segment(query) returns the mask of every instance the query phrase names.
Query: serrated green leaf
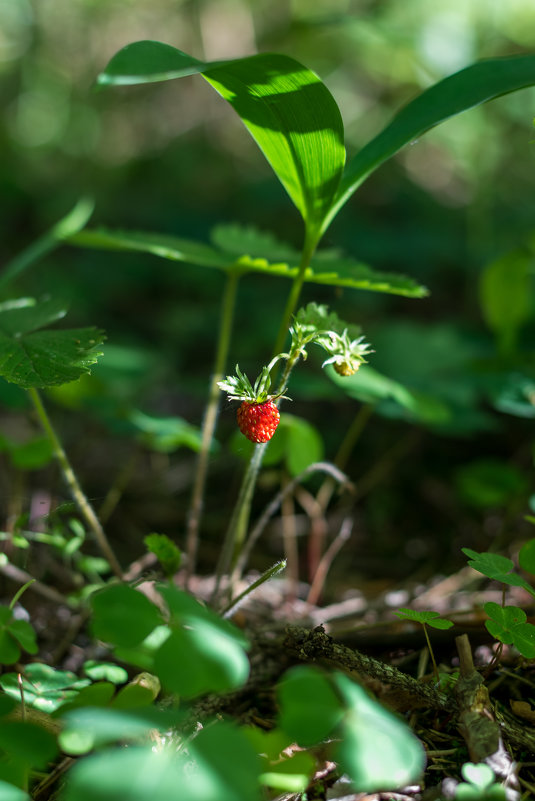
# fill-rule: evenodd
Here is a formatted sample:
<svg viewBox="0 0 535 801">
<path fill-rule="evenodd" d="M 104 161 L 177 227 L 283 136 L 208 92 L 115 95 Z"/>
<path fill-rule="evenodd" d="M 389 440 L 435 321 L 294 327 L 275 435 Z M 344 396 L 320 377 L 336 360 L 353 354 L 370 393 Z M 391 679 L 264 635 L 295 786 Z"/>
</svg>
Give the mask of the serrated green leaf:
<svg viewBox="0 0 535 801">
<path fill-rule="evenodd" d="M 7 335 L 18 337 L 49 325 L 63 318 L 67 313 L 67 306 L 63 300 L 55 298 L 46 298 L 38 302 L 32 298 L 25 298 L 0 304 L 0 332 Z"/>
<path fill-rule="evenodd" d="M 348 323 L 344 320 L 340 319 L 336 312 L 331 311 L 327 305 L 311 302 L 305 307 L 300 308 L 296 314 L 296 318 L 299 323 L 303 325 L 313 326 L 318 331 L 333 331 L 341 336 L 347 330 L 350 338 L 354 339 L 361 335 L 362 331 L 361 327 L 357 325 Z"/>
<path fill-rule="evenodd" d="M 199 61 L 168 45 L 155 42 L 144 41 L 131 44 L 116 54 L 98 80 L 99 85 L 120 85 L 172 79 L 199 72 L 234 109 L 262 151 L 302 216 L 307 227 L 309 240 L 313 245 L 317 242 L 322 224 L 338 189 L 345 160 L 343 124 L 338 106 L 329 91 L 315 73 L 290 57 L 279 54 L 263 54 L 209 64 Z"/>
<path fill-rule="evenodd" d="M 263 258 L 275 263 L 280 261 L 291 264 L 298 264 L 300 257 L 300 253 L 288 244 L 278 239 L 272 232 L 262 231 L 253 226 L 232 223 L 218 225 L 211 230 L 210 239 L 217 249 L 232 256 L 239 258 L 245 255 L 255 258 Z"/>
<path fill-rule="evenodd" d="M 434 628 L 444 630 L 448 629 L 454 625 L 451 621 L 440 618 L 439 612 L 424 610 L 415 610 L 407 608 L 402 608 L 397 612 L 394 613 L 401 619 L 406 619 L 414 621 L 424 625 L 426 624 Z"/>
<path fill-rule="evenodd" d="M 44 387 L 66 383 L 77 379 L 95 363 L 100 353 L 94 349 L 104 340 L 104 333 L 95 328 L 60 330 L 37 330 L 63 316 L 65 312 L 64 304 L 56 300 L 46 300 L 35 304 L 22 306 L 18 308 L 0 308 L 0 373 L 5 379 L 26 389 Z"/>
<path fill-rule="evenodd" d="M 74 246 L 108 250 L 145 252 L 168 260 L 225 271 L 235 270 L 241 273 L 257 272 L 293 280 L 299 272 L 299 256 L 288 246 L 283 243 L 274 242 L 272 235 L 235 226 L 234 234 L 224 236 L 220 233 L 214 236 L 214 243 L 219 246 L 221 241 L 226 244 L 221 251 L 202 243 L 167 235 L 147 232 L 115 231 L 102 228 L 85 230 L 69 238 L 68 243 Z M 376 271 L 367 265 L 345 256 L 321 250 L 313 259 L 304 276 L 304 282 L 370 291 L 375 291 L 418 298 L 428 295 L 427 289 L 406 276 Z M 248 237 L 254 242 L 254 248 L 247 244 L 248 234 L 244 235 L 244 248 L 239 250 L 237 246 L 243 231 L 255 232 Z M 259 244 L 265 238 L 266 252 L 259 251 Z"/>
<path fill-rule="evenodd" d="M 441 122 L 466 110 L 500 96 L 535 84 L 535 55 L 522 55 L 510 57 L 490 59 L 473 64 L 431 86 L 402 109 L 387 126 L 348 162 L 335 202 L 325 224 L 325 228 L 349 198 L 371 173 L 402 148 Z"/>
</svg>

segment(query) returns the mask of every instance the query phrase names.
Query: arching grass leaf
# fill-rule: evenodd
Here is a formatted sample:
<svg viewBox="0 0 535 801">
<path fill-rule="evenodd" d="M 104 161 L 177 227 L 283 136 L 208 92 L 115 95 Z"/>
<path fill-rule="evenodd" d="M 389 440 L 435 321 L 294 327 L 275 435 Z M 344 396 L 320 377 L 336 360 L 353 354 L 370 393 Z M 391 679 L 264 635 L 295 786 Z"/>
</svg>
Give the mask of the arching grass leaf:
<svg viewBox="0 0 535 801">
<path fill-rule="evenodd" d="M 305 221 L 309 243 L 315 245 L 319 237 L 322 224 L 334 200 L 342 174 L 345 158 L 343 123 L 335 100 L 317 75 L 292 58 L 279 54 L 263 54 L 209 64 L 200 61 L 166 44 L 152 41 L 141 41 L 129 45 L 117 53 L 97 80 L 99 86 L 126 85 L 174 79 L 199 72 L 234 109 L 255 140 Z"/>
<path fill-rule="evenodd" d="M 490 59 L 473 64 L 431 86 L 399 111 L 389 124 L 348 162 L 336 199 L 326 222 L 324 229 L 348 199 L 372 172 L 402 148 L 438 124 L 466 110 L 500 96 L 535 84 L 535 55 L 522 55 Z"/>
</svg>

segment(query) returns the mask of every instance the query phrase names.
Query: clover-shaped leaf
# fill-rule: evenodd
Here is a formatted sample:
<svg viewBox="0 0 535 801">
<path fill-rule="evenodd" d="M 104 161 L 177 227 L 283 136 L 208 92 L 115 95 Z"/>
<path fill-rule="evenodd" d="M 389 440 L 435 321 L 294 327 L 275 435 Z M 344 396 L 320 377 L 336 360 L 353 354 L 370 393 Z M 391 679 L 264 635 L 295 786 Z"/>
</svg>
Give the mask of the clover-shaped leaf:
<svg viewBox="0 0 535 801">
<path fill-rule="evenodd" d="M 511 586 L 517 586 L 521 587 L 535 597 L 535 591 L 525 579 L 518 575 L 511 572 L 514 567 L 514 563 L 506 557 L 496 554 L 484 552 L 478 553 L 468 548 L 463 548 L 462 552 L 469 557 L 468 565 L 482 574 L 491 579 L 496 580 Z"/>
<path fill-rule="evenodd" d="M 503 801 L 506 797 L 505 790 L 499 783 L 495 782 L 495 775 L 491 768 L 485 764 L 464 763 L 461 772 L 466 782 L 461 783 L 456 787 L 455 797 L 456 801 Z"/>
<path fill-rule="evenodd" d="M 502 606 L 493 602 L 489 602 L 484 605 L 484 610 L 491 620 L 485 621 L 485 626 L 491 635 L 501 642 L 515 646 L 522 655 L 527 658 L 535 658 L 535 625 L 526 622 L 527 618 L 526 613 L 521 609 L 515 606 Z"/>
<path fill-rule="evenodd" d="M 401 619 L 405 619 L 414 621 L 424 625 L 428 625 L 436 629 L 444 630 L 448 629 L 454 625 L 453 622 L 446 619 L 441 618 L 438 612 L 432 611 L 421 611 L 405 608 L 401 608 L 398 612 L 394 613 Z"/>
<path fill-rule="evenodd" d="M 76 697 L 80 690 L 90 684 L 90 679 L 80 679 L 73 672 L 57 670 L 48 665 L 39 663 L 31 663 L 25 667 L 22 679 L 22 687 L 25 703 L 44 712 L 51 713 L 68 701 Z M 0 685 L 5 693 L 20 702 L 21 693 L 20 676 L 16 673 L 5 673 L 0 680 Z"/>
<path fill-rule="evenodd" d="M 105 339 L 103 332 L 93 327 L 67 330 L 43 329 L 66 315 L 66 309 L 64 304 L 54 299 L 46 299 L 39 302 L 27 298 L 0 304 L 0 375 L 25 389 L 46 387 L 63 384 L 77 379 L 84 373 L 88 373 L 100 354 L 95 348 Z"/>
</svg>

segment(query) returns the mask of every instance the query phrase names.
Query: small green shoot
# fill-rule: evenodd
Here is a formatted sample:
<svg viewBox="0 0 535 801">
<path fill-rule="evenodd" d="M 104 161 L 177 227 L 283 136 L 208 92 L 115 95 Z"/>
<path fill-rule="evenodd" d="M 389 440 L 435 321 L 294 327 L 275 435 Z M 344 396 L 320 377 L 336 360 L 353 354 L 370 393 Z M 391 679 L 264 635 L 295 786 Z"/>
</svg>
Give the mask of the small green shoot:
<svg viewBox="0 0 535 801">
<path fill-rule="evenodd" d="M 432 663 L 436 681 L 440 682 L 440 677 L 434 654 L 429 637 L 427 629 L 428 625 L 435 629 L 446 630 L 454 626 L 453 622 L 440 617 L 439 613 L 432 611 L 419 611 L 406 608 L 401 608 L 396 614 L 399 618 L 414 621 L 422 625 Z"/>
<path fill-rule="evenodd" d="M 456 801 L 504 801 L 506 798 L 506 793 L 504 787 L 495 781 L 495 776 L 493 771 L 488 765 L 484 764 L 465 763 L 461 770 L 462 776 L 466 781 L 459 784 L 456 789 L 455 794 Z"/>
</svg>

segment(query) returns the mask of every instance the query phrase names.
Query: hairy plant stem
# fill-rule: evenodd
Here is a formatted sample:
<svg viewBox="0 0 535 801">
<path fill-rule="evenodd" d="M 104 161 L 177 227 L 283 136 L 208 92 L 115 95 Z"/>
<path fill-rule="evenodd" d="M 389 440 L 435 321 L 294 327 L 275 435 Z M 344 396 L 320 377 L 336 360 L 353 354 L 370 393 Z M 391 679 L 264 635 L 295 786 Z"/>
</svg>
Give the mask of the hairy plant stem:
<svg viewBox="0 0 535 801">
<path fill-rule="evenodd" d="M 213 439 L 217 418 L 221 393 L 218 384 L 223 377 L 229 349 L 238 283 L 241 273 L 236 270 L 230 270 L 227 276 L 222 302 L 222 310 L 217 342 L 217 348 L 206 409 L 202 427 L 201 444 L 198 456 L 186 529 L 186 549 L 187 557 L 185 581 L 187 587 L 190 579 L 195 570 L 199 541 L 199 531 L 204 499 L 210 450 Z"/>
<path fill-rule="evenodd" d="M 245 540 L 250 517 L 251 504 L 259 471 L 267 445 L 267 443 L 257 444 L 249 462 L 244 475 L 236 504 L 229 524 L 216 569 L 214 590 L 212 596 L 213 602 L 218 596 L 222 578 L 237 561 Z M 305 275 L 318 241 L 306 236 L 304 244 L 298 273 L 292 284 L 279 330 L 274 351 L 274 356 L 281 352 L 298 302 Z M 297 353 L 293 358 L 288 359 L 277 389 L 276 394 L 282 394 L 287 384 L 290 373 L 301 354 Z"/>
<path fill-rule="evenodd" d="M 85 494 L 70 463 L 59 438 L 44 407 L 40 396 L 35 388 L 31 388 L 27 391 L 33 403 L 38 417 L 43 428 L 51 443 L 54 454 L 59 464 L 65 480 L 80 511 L 87 524 L 94 535 L 102 553 L 108 561 L 115 575 L 122 580 L 123 576 L 122 570 L 96 514 Z"/>
<path fill-rule="evenodd" d="M 317 245 L 316 241 L 311 240 L 307 237 L 304 244 L 297 276 L 295 277 L 290 290 L 278 333 L 273 353 L 275 355 L 279 353 L 284 349 L 284 345 L 291 323 L 292 317 L 295 312 L 299 299 L 306 273 Z"/>
</svg>

